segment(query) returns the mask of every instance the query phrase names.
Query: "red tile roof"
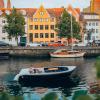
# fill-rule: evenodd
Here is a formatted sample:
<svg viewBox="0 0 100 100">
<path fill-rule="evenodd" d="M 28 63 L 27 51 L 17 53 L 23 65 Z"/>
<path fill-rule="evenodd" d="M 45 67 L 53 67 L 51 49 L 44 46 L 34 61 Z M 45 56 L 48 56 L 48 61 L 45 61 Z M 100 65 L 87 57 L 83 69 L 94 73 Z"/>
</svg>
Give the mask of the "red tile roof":
<svg viewBox="0 0 100 100">
<path fill-rule="evenodd" d="M 50 16 L 55 17 L 60 17 L 63 12 L 64 8 L 48 8 L 46 9 L 47 11 L 50 15 Z M 18 10 L 25 10 L 28 16 L 33 16 L 36 11 L 37 11 L 37 8 L 15 8 Z M 6 9 L 7 10 L 11 11 L 13 9 L 11 8 L 0 8 L 1 11 L 5 13 Z M 77 9 L 73 9 L 75 10 L 74 13 L 78 13 L 79 14 L 80 13 L 80 9 L 79 8 L 75 8 Z M 72 6 L 71 9 L 69 6 L 68 10 L 72 10 Z"/>
</svg>

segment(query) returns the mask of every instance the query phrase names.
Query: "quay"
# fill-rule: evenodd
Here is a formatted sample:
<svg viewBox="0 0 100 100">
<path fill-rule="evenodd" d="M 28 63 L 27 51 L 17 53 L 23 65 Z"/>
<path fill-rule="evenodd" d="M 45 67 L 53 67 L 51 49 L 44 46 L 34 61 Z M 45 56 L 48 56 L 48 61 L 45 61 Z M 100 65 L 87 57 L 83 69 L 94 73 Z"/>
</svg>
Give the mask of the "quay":
<svg viewBox="0 0 100 100">
<path fill-rule="evenodd" d="M 0 55 L 5 54 L 7 54 L 8 52 L 9 56 L 22 57 L 49 57 L 49 52 L 51 52 L 57 49 L 61 48 L 65 48 L 69 50 L 70 50 L 70 47 L 55 47 L 57 48 L 53 47 L 0 47 Z M 94 56 L 100 56 L 100 47 L 91 47 L 87 46 L 89 47 L 74 47 L 74 51 L 75 50 L 85 51 L 86 52 L 85 56 L 87 57 Z"/>
</svg>

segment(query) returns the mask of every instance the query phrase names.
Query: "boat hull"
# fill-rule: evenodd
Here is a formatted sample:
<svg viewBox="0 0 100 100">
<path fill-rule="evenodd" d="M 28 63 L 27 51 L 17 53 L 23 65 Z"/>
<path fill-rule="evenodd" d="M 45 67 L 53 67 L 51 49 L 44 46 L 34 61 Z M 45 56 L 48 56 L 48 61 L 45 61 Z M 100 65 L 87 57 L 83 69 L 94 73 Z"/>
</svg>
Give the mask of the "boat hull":
<svg viewBox="0 0 100 100">
<path fill-rule="evenodd" d="M 71 54 L 67 54 L 63 55 L 61 54 L 57 54 L 51 53 L 50 55 L 51 57 L 60 58 L 76 58 L 83 57 L 85 53 L 83 51 L 83 53 Z"/>
<path fill-rule="evenodd" d="M 64 80 L 68 80 L 70 78 L 70 74 L 74 71 L 71 71 L 67 73 L 54 74 L 42 75 L 24 75 L 20 76 L 18 82 L 19 80 L 19 83 L 23 86 L 28 86 L 33 85 L 34 86 L 40 83 L 41 81 L 41 84 L 47 84 L 55 82 L 60 83 Z"/>
</svg>

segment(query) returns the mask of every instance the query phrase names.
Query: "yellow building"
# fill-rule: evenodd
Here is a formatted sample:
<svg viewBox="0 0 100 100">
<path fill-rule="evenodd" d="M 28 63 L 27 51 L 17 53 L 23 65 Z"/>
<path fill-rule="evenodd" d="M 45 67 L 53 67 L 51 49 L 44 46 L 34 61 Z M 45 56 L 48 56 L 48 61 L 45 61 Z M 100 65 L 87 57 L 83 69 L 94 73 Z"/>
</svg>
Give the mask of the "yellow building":
<svg viewBox="0 0 100 100">
<path fill-rule="evenodd" d="M 28 42 L 47 42 L 45 43 L 51 42 L 55 42 L 59 41 L 59 39 L 57 35 L 57 31 L 56 33 L 55 28 L 57 22 L 61 16 L 64 9 L 65 8 L 51 8 L 45 9 L 42 4 L 39 9 L 30 9 L 27 14 L 29 16 L 28 19 L 28 33 L 27 37 L 28 35 L 27 39 L 28 37 Z M 76 19 L 77 21 L 79 20 L 79 16 L 80 10 L 79 8 L 74 9 L 74 8 L 71 7 L 73 6 L 70 6 L 65 10 L 70 11 L 71 11 L 73 15 Z M 62 41 L 63 42 L 67 40 L 65 39 L 64 39 L 60 41 Z"/>
<path fill-rule="evenodd" d="M 46 9 L 41 5 L 39 9 L 37 9 L 33 15 L 34 16 L 28 17 L 28 34 L 29 42 L 56 42 L 57 40 L 56 41 L 57 37 L 57 33 L 55 31 L 56 19 L 53 13 L 52 14 L 48 8 L 48 10 Z"/>
</svg>

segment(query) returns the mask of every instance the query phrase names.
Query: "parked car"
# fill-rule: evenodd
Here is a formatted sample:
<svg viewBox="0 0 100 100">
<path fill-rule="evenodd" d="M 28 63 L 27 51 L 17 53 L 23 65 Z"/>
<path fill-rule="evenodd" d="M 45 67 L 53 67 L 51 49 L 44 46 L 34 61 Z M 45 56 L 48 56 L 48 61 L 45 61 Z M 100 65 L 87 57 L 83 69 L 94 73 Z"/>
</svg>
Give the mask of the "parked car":
<svg viewBox="0 0 100 100">
<path fill-rule="evenodd" d="M 41 43 L 42 46 L 48 46 L 48 43 Z"/>
<path fill-rule="evenodd" d="M 51 43 L 48 43 L 48 46 L 52 47 L 50 46 L 54 47 L 65 46 L 63 43 L 55 42 Z"/>
<path fill-rule="evenodd" d="M 77 42 L 79 43 L 74 43 L 73 46 L 85 46 L 88 45 L 82 42 Z"/>
<path fill-rule="evenodd" d="M 100 46 L 100 40 L 96 40 L 94 41 L 93 41 L 96 46 Z"/>
<path fill-rule="evenodd" d="M 0 42 L 0 47 L 7 46 L 9 46 L 9 44 L 5 42 L 1 41 Z"/>
<path fill-rule="evenodd" d="M 33 42 L 35 43 L 30 43 L 26 45 L 28 46 L 32 46 L 30 47 L 34 46 L 32 47 L 43 46 L 41 45 L 43 44 L 39 43 Z"/>
<path fill-rule="evenodd" d="M 100 40 L 95 40 L 93 41 L 88 43 L 88 46 L 100 46 Z"/>
</svg>

